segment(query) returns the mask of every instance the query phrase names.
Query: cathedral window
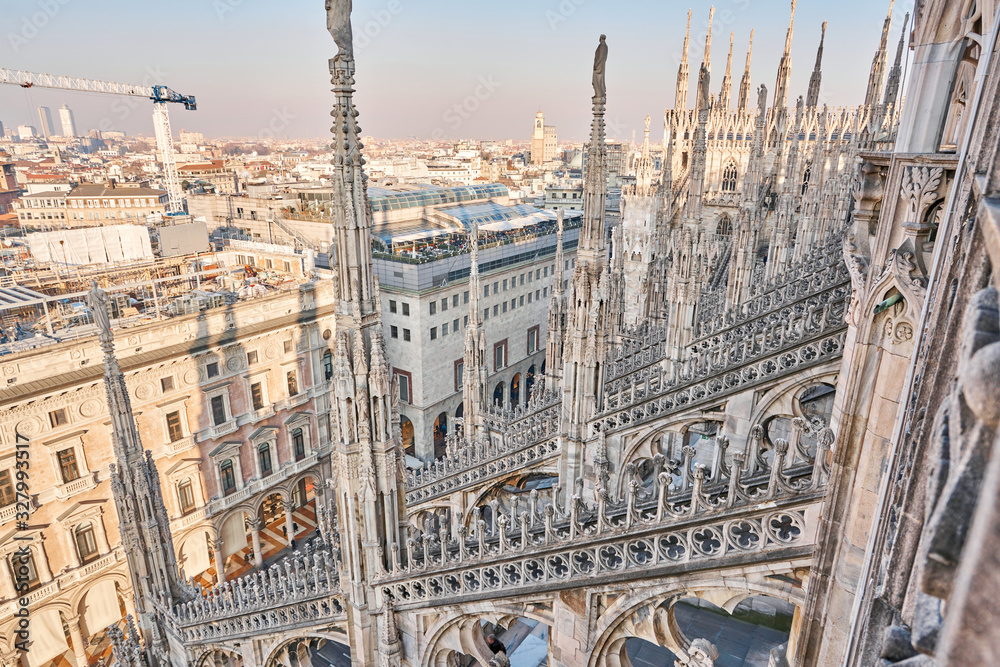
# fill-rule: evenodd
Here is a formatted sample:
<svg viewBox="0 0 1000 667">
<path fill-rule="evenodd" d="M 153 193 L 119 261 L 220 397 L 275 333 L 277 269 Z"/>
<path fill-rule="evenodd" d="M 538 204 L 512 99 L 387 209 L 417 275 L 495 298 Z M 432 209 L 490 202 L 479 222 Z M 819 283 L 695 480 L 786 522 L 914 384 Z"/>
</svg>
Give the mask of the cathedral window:
<svg viewBox="0 0 1000 667">
<path fill-rule="evenodd" d="M 804 196 L 808 188 L 811 176 L 811 166 L 807 165 L 803 173 L 801 185 L 801 190 L 800 194 Z"/>
<path fill-rule="evenodd" d="M 730 161 L 723 170 L 722 181 L 722 192 L 735 192 L 737 187 L 738 173 L 737 165 L 734 161 Z"/>
</svg>

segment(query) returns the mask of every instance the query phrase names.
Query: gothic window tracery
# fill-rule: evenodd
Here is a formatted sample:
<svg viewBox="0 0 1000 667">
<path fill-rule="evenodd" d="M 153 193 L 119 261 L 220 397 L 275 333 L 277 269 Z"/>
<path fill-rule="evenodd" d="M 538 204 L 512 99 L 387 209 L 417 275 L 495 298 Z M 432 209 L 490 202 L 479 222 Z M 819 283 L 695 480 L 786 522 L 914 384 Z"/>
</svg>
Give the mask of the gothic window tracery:
<svg viewBox="0 0 1000 667">
<path fill-rule="evenodd" d="M 735 192 L 738 178 L 738 169 L 735 161 L 730 160 L 725 167 L 723 171 L 722 182 L 722 192 Z"/>
<path fill-rule="evenodd" d="M 800 194 L 804 196 L 808 189 L 810 183 L 811 175 L 811 165 L 807 164 L 802 176 L 801 187 Z"/>
</svg>

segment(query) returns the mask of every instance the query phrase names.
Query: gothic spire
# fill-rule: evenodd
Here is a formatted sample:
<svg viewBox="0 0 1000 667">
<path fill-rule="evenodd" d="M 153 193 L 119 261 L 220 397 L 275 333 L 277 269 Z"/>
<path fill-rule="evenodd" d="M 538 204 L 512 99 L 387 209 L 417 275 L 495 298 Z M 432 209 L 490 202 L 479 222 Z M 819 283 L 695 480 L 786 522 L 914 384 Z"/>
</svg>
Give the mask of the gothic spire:
<svg viewBox="0 0 1000 667">
<path fill-rule="evenodd" d="M 689 87 L 689 64 L 688 60 L 690 29 L 692 14 L 690 8 L 688 12 L 687 24 L 681 61 L 678 72 L 675 96 L 675 110 L 682 111 L 687 108 L 687 95 Z"/>
<path fill-rule="evenodd" d="M 827 23 L 825 20 L 822 25 L 821 39 L 818 47 L 815 65 L 810 80 L 805 105 L 809 108 L 814 108 L 818 105 L 818 101 L 822 76 L 821 71 L 824 45 Z"/>
<path fill-rule="evenodd" d="M 730 104 L 732 85 L 732 69 L 733 51 L 735 32 L 732 32 L 730 38 L 730 45 L 728 55 L 726 68 L 722 84 L 719 101 L 720 106 L 724 111 L 728 111 Z"/>
<path fill-rule="evenodd" d="M 746 59 L 745 69 L 740 86 L 737 110 L 741 114 L 745 113 L 748 107 L 749 97 L 751 90 L 751 77 L 750 72 L 752 48 L 754 34 L 754 30 L 751 30 Z"/>
<path fill-rule="evenodd" d="M 774 100 L 774 106 L 776 110 L 786 110 L 788 93 L 790 85 L 791 67 L 791 55 L 790 55 L 793 33 L 795 11 L 797 0 L 791 0 L 791 11 L 789 24 L 786 35 L 786 39 L 783 53 L 779 65 L 776 84 Z"/>
<path fill-rule="evenodd" d="M 888 41 L 891 25 L 894 0 L 890 0 L 889 11 L 884 21 L 880 45 L 873 59 L 865 101 L 865 107 L 872 107 L 878 104 L 881 93 L 887 66 L 888 52 Z"/>
<path fill-rule="evenodd" d="M 470 438 L 480 430 L 482 412 L 485 408 L 485 388 L 482 375 L 485 358 L 485 350 L 481 348 L 485 340 L 480 307 L 480 285 L 478 265 L 478 224 L 473 222 L 469 238 L 470 245 L 469 322 L 466 331 L 462 378 L 465 428 L 466 435 Z"/>
<path fill-rule="evenodd" d="M 565 303 L 563 283 L 561 276 L 562 271 L 557 271 L 550 299 L 549 318 L 546 347 L 546 388 L 553 391 L 558 388 L 562 373 L 563 345 L 566 327 L 565 314 Z M 555 267 L 564 267 L 563 236 L 564 209 L 557 209 L 557 239 L 555 259 Z"/>
<path fill-rule="evenodd" d="M 711 53 L 712 31 L 715 9 L 713 5 L 710 9 L 708 28 L 706 38 L 703 60 L 701 68 L 710 75 L 711 71 Z M 707 81 L 706 77 L 699 75 L 697 94 L 696 100 L 708 99 L 709 94 L 707 90 L 701 90 Z"/>
<path fill-rule="evenodd" d="M 904 21 L 897 49 L 893 66 L 890 71 L 887 82 L 884 102 L 884 106 L 888 109 L 894 107 L 897 99 L 901 80 L 902 68 L 902 57 L 904 50 L 906 33 L 909 17 L 909 12 L 904 16 Z"/>
<path fill-rule="evenodd" d="M 636 165 L 636 194 L 639 196 L 647 196 L 651 195 L 653 176 L 653 162 L 650 151 L 649 137 L 651 117 L 648 114 L 645 118 L 644 140 L 639 158 Z"/>
<path fill-rule="evenodd" d="M 336 418 L 340 435 L 335 446 L 338 528 L 347 568 L 341 582 L 352 610 L 349 633 L 372 640 L 360 643 L 355 659 L 359 667 L 373 667 L 378 661 L 378 617 L 387 614 L 383 591 L 369 583 L 387 569 L 386 554 L 403 544 L 400 516 L 405 516 L 405 498 L 398 427 L 397 387 L 393 387 L 382 335 L 380 295 L 371 260 L 371 216 L 357 110 L 353 102 L 355 65 L 350 0 L 327 0 L 327 25 L 338 47 L 338 54 L 329 63 L 334 96 L 331 186 L 333 190 L 331 214 L 337 264 L 338 292 L 335 397 L 331 411 Z M 399 667 L 398 656 L 377 664 Z"/>
<path fill-rule="evenodd" d="M 158 472 L 151 453 L 144 451 L 136 424 L 127 386 L 114 351 L 114 342 L 108 310 L 108 295 L 93 281 L 87 300 L 98 331 L 98 338 L 104 357 L 104 381 L 111 424 L 111 432 L 115 462 L 110 465 L 111 489 L 119 520 L 119 528 L 133 586 L 135 603 L 148 646 L 155 651 L 166 650 L 156 614 L 165 600 L 169 605 L 182 599 L 183 592 Z"/>
<path fill-rule="evenodd" d="M 591 134 L 588 148 L 586 174 L 584 186 L 584 212 L 579 244 L 580 250 L 603 256 L 605 245 L 606 162 L 607 156 L 605 136 L 605 112 L 606 106 L 605 65 L 608 52 L 604 35 L 602 35 L 595 57 L 593 111 Z"/>
</svg>

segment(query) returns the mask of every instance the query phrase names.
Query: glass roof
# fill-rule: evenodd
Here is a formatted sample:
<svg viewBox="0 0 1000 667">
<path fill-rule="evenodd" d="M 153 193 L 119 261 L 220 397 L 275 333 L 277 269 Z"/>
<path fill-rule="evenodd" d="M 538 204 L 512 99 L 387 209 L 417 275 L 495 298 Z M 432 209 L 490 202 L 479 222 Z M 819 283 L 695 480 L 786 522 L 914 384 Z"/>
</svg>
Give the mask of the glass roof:
<svg viewBox="0 0 1000 667">
<path fill-rule="evenodd" d="M 381 212 L 411 208 L 430 206 L 509 196 L 508 188 L 501 184 L 487 184 L 489 185 L 466 186 L 433 190 L 402 192 L 396 192 L 389 194 L 372 194 L 370 189 L 369 194 L 373 212 Z"/>
</svg>

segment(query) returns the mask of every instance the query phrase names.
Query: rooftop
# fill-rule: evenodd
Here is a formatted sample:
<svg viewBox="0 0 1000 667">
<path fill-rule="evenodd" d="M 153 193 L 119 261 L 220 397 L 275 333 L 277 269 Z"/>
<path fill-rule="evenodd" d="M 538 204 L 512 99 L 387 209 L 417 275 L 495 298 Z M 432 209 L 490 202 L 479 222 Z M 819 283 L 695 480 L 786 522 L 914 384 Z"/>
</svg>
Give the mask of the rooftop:
<svg viewBox="0 0 1000 667">
<path fill-rule="evenodd" d="M 167 194 L 167 191 L 142 187 L 131 187 L 125 186 L 111 187 L 101 184 L 82 184 L 73 189 L 68 195 L 70 197 L 120 197 L 153 196 L 159 197 Z"/>
</svg>

